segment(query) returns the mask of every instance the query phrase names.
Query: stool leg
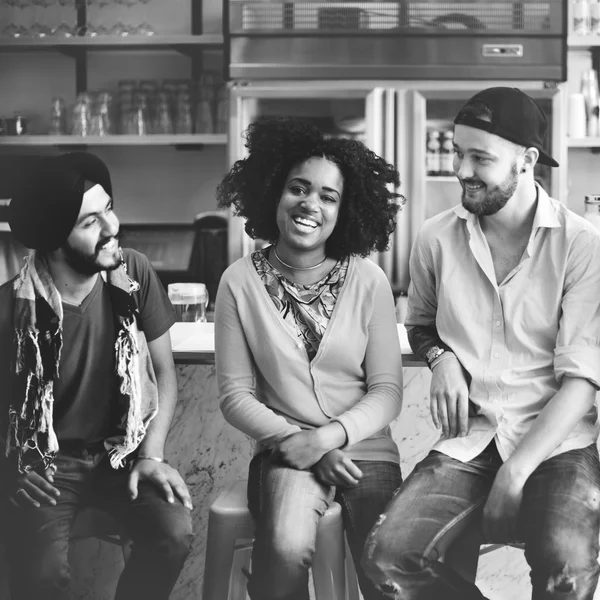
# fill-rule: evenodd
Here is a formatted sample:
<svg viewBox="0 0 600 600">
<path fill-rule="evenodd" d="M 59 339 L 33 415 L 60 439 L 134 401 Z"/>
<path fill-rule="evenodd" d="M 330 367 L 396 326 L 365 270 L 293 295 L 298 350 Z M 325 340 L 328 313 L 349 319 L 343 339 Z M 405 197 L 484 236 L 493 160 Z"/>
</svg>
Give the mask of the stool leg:
<svg viewBox="0 0 600 600">
<path fill-rule="evenodd" d="M 316 548 L 313 560 L 312 569 L 316 600 L 346 600 L 345 544 L 345 540 L 341 512 L 338 517 L 327 522 L 327 517 L 323 517 L 317 532 Z"/>
<path fill-rule="evenodd" d="M 249 573 L 251 561 L 252 545 L 253 539 L 242 539 L 236 541 L 232 563 L 229 590 L 227 600 L 247 600 L 247 577 L 245 573 Z"/>
<path fill-rule="evenodd" d="M 205 563 L 202 600 L 227 600 L 229 593 L 230 578 L 235 546 L 238 535 L 236 527 L 221 527 L 209 515 L 209 519 Z"/>
<path fill-rule="evenodd" d="M 345 562 L 346 584 L 346 600 L 361 600 L 361 598 L 358 583 L 358 579 L 352 555 L 346 539 L 345 544 Z"/>
</svg>

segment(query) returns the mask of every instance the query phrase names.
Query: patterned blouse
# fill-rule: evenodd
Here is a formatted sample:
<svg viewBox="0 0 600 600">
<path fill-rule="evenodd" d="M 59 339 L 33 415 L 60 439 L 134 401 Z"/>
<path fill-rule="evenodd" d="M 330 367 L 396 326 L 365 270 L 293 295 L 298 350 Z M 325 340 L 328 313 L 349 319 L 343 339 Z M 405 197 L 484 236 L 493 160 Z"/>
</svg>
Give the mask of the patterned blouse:
<svg viewBox="0 0 600 600">
<path fill-rule="evenodd" d="M 317 282 L 308 286 L 295 283 L 285 277 L 268 261 L 266 257 L 270 247 L 259 251 L 255 251 L 252 255 L 253 264 L 265 287 L 271 299 L 287 324 L 303 343 L 306 349 L 309 359 L 312 360 L 318 351 L 319 345 L 333 312 L 339 294 L 344 283 L 349 263 L 349 258 L 338 261 L 330 272 Z"/>
</svg>

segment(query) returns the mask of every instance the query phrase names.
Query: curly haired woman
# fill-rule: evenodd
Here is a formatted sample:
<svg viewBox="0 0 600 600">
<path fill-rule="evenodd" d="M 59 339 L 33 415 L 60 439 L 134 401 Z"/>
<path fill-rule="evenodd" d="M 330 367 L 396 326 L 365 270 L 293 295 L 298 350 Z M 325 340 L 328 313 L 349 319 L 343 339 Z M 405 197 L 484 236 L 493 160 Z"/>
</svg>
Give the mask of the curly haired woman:
<svg viewBox="0 0 600 600">
<path fill-rule="evenodd" d="M 248 592 L 253 600 L 308 600 L 308 578 L 319 520 L 333 501 L 339 501 L 364 600 L 383 598 L 361 571 L 360 558 L 367 534 L 401 482 L 398 450 L 388 426 L 400 413 L 402 398 L 402 369 L 393 298 L 388 281 L 379 267 L 365 257 L 372 251 L 386 249 L 402 197 L 390 190 L 399 185 L 398 171 L 359 142 L 345 139 L 326 139 L 315 126 L 292 119 L 267 119 L 252 123 L 247 132 L 248 157 L 236 162 L 217 189 L 220 206 L 229 206 L 246 219 L 245 229 L 252 238 L 265 240 L 272 244 L 233 263 L 222 276 L 216 302 L 216 360 L 221 409 L 228 422 L 257 441 L 256 453 L 249 467 L 248 502 L 256 527 Z"/>
</svg>

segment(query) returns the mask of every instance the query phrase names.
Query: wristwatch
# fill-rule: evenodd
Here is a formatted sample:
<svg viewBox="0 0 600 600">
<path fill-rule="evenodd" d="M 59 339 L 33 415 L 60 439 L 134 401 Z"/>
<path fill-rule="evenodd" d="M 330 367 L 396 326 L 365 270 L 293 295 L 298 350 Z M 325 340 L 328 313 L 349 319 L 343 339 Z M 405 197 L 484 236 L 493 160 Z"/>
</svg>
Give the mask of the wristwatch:
<svg viewBox="0 0 600 600">
<path fill-rule="evenodd" d="M 436 345 L 432 347 L 426 352 L 425 357 L 428 365 L 430 366 L 434 360 L 443 354 L 446 350 Z"/>
</svg>

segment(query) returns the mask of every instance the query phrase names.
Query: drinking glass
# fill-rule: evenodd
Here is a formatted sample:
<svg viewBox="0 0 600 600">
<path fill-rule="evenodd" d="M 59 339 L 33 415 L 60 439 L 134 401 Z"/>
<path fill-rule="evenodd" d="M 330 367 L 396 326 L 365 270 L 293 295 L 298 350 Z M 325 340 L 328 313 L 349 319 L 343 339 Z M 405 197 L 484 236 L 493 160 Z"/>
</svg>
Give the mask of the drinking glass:
<svg viewBox="0 0 600 600">
<path fill-rule="evenodd" d="M 168 296 L 175 309 L 177 322 L 206 322 L 206 311 L 209 301 L 208 291 L 205 284 L 201 283 L 173 283 L 168 285 Z"/>
<path fill-rule="evenodd" d="M 113 0 L 86 0 L 86 13 L 87 17 L 86 30 L 86 35 L 91 37 L 104 36 L 109 34 L 109 28 L 106 22 L 106 9 L 109 5 L 113 4 Z"/>
<path fill-rule="evenodd" d="M 66 134 L 66 108 L 64 99 L 61 97 L 53 97 L 51 107 L 51 111 L 49 133 L 51 135 L 62 135 Z"/>
<path fill-rule="evenodd" d="M 191 100 L 190 95 L 185 92 L 179 92 L 177 98 L 175 132 L 178 134 L 191 134 L 193 130 L 193 124 Z"/>
<path fill-rule="evenodd" d="M 52 34 L 52 29 L 49 25 L 48 18 L 48 9 L 55 4 L 55 0 L 33 0 L 33 22 L 29 31 L 29 34 L 34 37 L 42 38 Z"/>
<path fill-rule="evenodd" d="M 59 22 L 58 26 L 52 31 L 53 35 L 61 37 L 73 37 L 78 34 L 77 21 L 77 14 L 75 6 L 75 0 L 58 0 L 59 12 L 58 20 Z"/>
<path fill-rule="evenodd" d="M 111 36 L 126 37 L 132 34 L 132 28 L 127 24 L 119 20 L 112 27 L 108 28 L 108 35 Z"/>
<path fill-rule="evenodd" d="M 2 32 L 3 36 L 15 38 L 24 37 L 29 34 L 29 28 L 24 25 L 23 24 L 24 13 L 26 13 L 31 4 L 29 0 L 6 0 L 7 10 L 9 16 L 8 23 Z"/>
<path fill-rule="evenodd" d="M 172 134 L 174 130 L 172 111 L 172 101 L 170 92 L 163 88 L 156 92 L 156 96 L 155 117 L 154 121 L 153 132 L 159 134 Z"/>
<path fill-rule="evenodd" d="M 8 30 L 10 26 L 14 23 L 15 14 L 14 1 L 12 0 L 5 0 L 4 2 L 0 2 L 0 35 L 6 37 L 12 37 Z"/>
<path fill-rule="evenodd" d="M 78 94 L 73 110 L 72 123 L 72 135 L 79 136 L 85 136 L 90 135 L 91 115 L 91 109 L 93 100 L 91 94 L 85 92 Z"/>
<path fill-rule="evenodd" d="M 129 4 L 132 23 L 137 23 L 132 26 L 134 31 L 135 35 L 150 36 L 155 35 L 156 31 L 149 22 L 148 15 L 148 5 L 151 0 L 134 0 Z"/>
</svg>

